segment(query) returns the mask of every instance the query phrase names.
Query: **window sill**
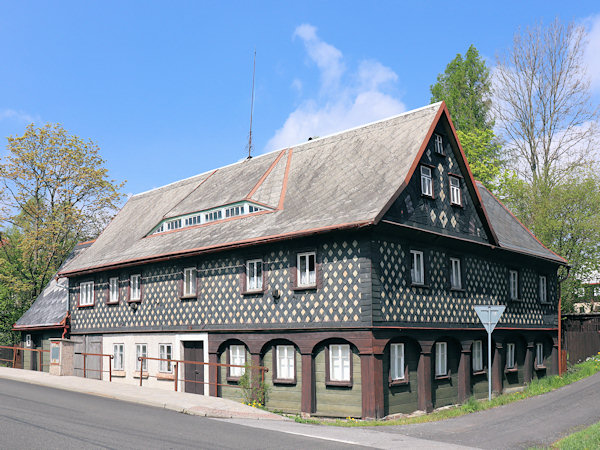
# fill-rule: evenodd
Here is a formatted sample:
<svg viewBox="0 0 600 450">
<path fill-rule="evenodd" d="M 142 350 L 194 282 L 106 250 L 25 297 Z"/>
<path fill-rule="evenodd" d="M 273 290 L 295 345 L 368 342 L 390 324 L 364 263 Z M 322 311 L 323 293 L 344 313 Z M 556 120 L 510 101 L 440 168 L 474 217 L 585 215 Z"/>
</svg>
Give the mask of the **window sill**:
<svg viewBox="0 0 600 450">
<path fill-rule="evenodd" d="M 140 299 L 131 299 L 126 301 L 128 302 L 126 303 L 141 303 L 142 300 Z"/>
<path fill-rule="evenodd" d="M 552 302 L 544 301 L 545 302 L 540 302 L 541 305 L 545 305 L 546 306 L 552 305 Z"/>
<path fill-rule="evenodd" d="M 536 365 L 535 368 L 535 370 L 545 370 L 548 368 L 544 365 Z"/>
<path fill-rule="evenodd" d="M 445 374 L 447 375 L 436 375 L 435 378 L 437 380 L 447 380 L 451 379 L 451 375 L 449 374 Z"/>
<path fill-rule="evenodd" d="M 298 382 L 294 379 L 275 379 L 275 378 L 272 380 L 273 384 L 282 385 L 288 385 L 290 386 L 298 384 L 296 383 Z"/>
<path fill-rule="evenodd" d="M 517 302 L 521 303 L 523 300 L 518 298 L 514 299 L 510 298 L 512 299 L 508 299 L 512 302 Z"/>
<path fill-rule="evenodd" d="M 143 371 L 145 372 L 142 372 L 142 377 L 143 379 L 147 379 L 149 377 L 149 373 L 147 371 Z M 134 378 L 139 379 L 140 377 L 140 373 L 138 369 L 134 374 L 133 377 Z"/>
<path fill-rule="evenodd" d="M 106 305 L 118 305 L 119 303 L 119 301 L 108 301 L 107 300 Z"/>
<path fill-rule="evenodd" d="M 315 290 L 317 289 L 317 285 L 315 283 L 315 285 L 297 286 L 293 287 L 293 291 L 300 291 Z"/>
<path fill-rule="evenodd" d="M 351 388 L 352 386 L 352 382 L 350 381 L 335 381 L 329 380 L 325 382 L 326 387 L 327 386 L 334 387 L 344 387 Z"/>
<path fill-rule="evenodd" d="M 451 202 L 451 206 L 454 207 L 460 208 L 464 208 L 464 206 L 462 204 L 454 203 Z"/>
<path fill-rule="evenodd" d="M 454 288 L 452 287 L 450 288 L 451 292 L 458 292 L 462 293 L 466 292 L 466 289 L 462 288 L 463 287 L 459 288 Z"/>
<path fill-rule="evenodd" d="M 197 299 L 197 295 L 195 294 L 193 295 L 186 295 L 180 296 L 180 300 L 195 300 Z"/>
<path fill-rule="evenodd" d="M 518 368 L 514 367 L 516 368 L 509 368 L 505 369 L 505 373 L 514 373 L 518 372 Z"/>
<path fill-rule="evenodd" d="M 446 154 L 444 152 L 436 151 L 438 150 L 433 150 L 433 151 L 436 155 L 446 157 Z"/>
<path fill-rule="evenodd" d="M 169 380 L 173 381 L 175 379 L 174 374 L 170 373 L 158 373 L 156 376 L 157 380 Z"/>
<path fill-rule="evenodd" d="M 421 197 L 424 198 L 430 199 L 431 200 L 435 200 L 435 197 L 433 195 L 429 195 L 427 194 L 421 193 Z"/>
<path fill-rule="evenodd" d="M 264 288 L 259 290 L 250 290 L 244 291 L 243 290 L 242 295 L 246 296 L 257 295 L 263 295 L 265 292 Z"/>
<path fill-rule="evenodd" d="M 411 283 L 411 287 L 413 287 L 429 289 L 430 287 L 429 285 L 422 283 Z"/>
<path fill-rule="evenodd" d="M 238 383 L 241 377 L 242 376 L 236 376 L 236 377 L 227 375 L 226 380 L 227 382 Z"/>
<path fill-rule="evenodd" d="M 404 379 L 392 380 L 388 382 L 389 387 L 401 386 L 405 386 L 409 384 L 409 380 L 406 378 Z"/>
<path fill-rule="evenodd" d="M 117 371 L 113 370 L 111 376 L 114 377 L 122 377 L 122 378 L 126 377 L 126 372 L 124 371 Z"/>
<path fill-rule="evenodd" d="M 487 375 L 487 372 L 484 368 L 483 370 L 473 371 L 472 374 L 473 376 L 486 375 Z"/>
<path fill-rule="evenodd" d="M 79 305 L 78 303 L 77 307 L 80 308 L 93 308 L 94 306 L 94 304 Z"/>
</svg>

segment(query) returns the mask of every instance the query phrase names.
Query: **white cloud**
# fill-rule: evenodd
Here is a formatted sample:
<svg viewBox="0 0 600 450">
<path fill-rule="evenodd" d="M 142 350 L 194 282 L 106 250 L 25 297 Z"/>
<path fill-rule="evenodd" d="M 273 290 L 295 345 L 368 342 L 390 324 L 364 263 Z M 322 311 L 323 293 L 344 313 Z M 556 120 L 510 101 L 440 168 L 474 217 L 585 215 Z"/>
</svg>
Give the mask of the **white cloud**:
<svg viewBox="0 0 600 450">
<path fill-rule="evenodd" d="M 27 113 L 22 112 L 11 109 L 4 109 L 0 111 L 0 121 L 5 120 L 13 120 L 30 123 L 39 121 L 39 117 L 35 117 Z"/>
<path fill-rule="evenodd" d="M 393 70 L 374 60 L 365 60 L 360 62 L 355 70 L 347 72 L 342 52 L 319 38 L 315 26 L 304 24 L 296 28 L 293 36 L 302 40 L 309 58 L 318 68 L 320 72 L 319 98 L 307 98 L 290 114 L 283 125 L 267 143 L 267 150 L 282 148 L 303 142 L 312 136 L 322 136 L 401 113 L 406 110 L 405 105 L 396 97 L 390 93 L 388 88 L 398 81 L 398 76 Z M 299 93 L 304 84 L 301 80 L 293 80 L 292 85 Z"/>
<path fill-rule="evenodd" d="M 600 93 L 600 15 L 595 15 L 597 16 L 588 17 L 584 22 L 588 30 L 587 34 L 588 42 L 585 53 L 585 61 L 587 66 L 588 74 L 590 78 L 592 90 Z"/>
</svg>

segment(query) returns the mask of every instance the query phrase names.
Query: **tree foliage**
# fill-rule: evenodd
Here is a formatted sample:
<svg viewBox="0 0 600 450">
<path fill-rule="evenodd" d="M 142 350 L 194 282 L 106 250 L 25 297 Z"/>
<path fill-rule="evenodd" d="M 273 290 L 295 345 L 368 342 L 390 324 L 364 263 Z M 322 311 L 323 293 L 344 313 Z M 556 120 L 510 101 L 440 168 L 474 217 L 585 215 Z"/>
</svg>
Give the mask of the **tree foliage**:
<svg viewBox="0 0 600 450">
<path fill-rule="evenodd" d="M 0 240 L 2 244 L 0 250 L 0 281 L 8 290 L 16 309 L 22 305 L 25 309 L 39 294 L 77 242 L 95 237 L 113 216 L 122 197 L 120 191 L 123 185 L 109 178 L 105 163 L 99 154 L 99 147 L 93 142 L 70 134 L 58 124 L 50 124 L 37 128 L 31 123 L 22 136 L 8 138 L 7 155 L 0 163 Z"/>
</svg>

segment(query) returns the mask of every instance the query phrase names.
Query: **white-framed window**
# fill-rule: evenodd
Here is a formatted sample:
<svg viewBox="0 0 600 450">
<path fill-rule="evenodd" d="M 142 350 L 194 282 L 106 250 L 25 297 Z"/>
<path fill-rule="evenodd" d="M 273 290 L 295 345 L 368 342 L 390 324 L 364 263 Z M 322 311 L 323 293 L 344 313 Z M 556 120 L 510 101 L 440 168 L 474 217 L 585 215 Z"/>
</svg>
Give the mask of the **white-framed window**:
<svg viewBox="0 0 600 450">
<path fill-rule="evenodd" d="M 251 213 L 261 211 L 262 211 L 265 209 L 251 204 L 248 205 L 249 213 Z"/>
<path fill-rule="evenodd" d="M 239 216 L 240 215 L 244 214 L 244 206 L 242 205 L 238 205 L 225 209 L 225 214 L 226 218 Z"/>
<path fill-rule="evenodd" d="M 339 381 L 350 382 L 350 363 L 351 353 L 349 344 L 331 344 L 329 347 L 329 377 L 330 381 Z"/>
<path fill-rule="evenodd" d="M 94 281 L 89 281 L 80 283 L 80 297 L 79 306 L 90 306 L 94 305 Z"/>
<path fill-rule="evenodd" d="M 113 345 L 113 370 L 120 371 L 124 370 L 124 343 L 117 343 Z"/>
<path fill-rule="evenodd" d="M 415 250 L 411 250 L 411 278 L 413 284 L 424 284 L 424 259 L 422 251 Z"/>
<path fill-rule="evenodd" d="M 450 260 L 451 270 L 450 274 L 451 288 L 454 289 L 460 289 L 462 288 L 461 259 L 451 257 Z"/>
<path fill-rule="evenodd" d="M 136 371 L 140 372 L 140 364 L 141 362 L 142 372 L 147 372 L 147 366 L 148 360 L 144 359 L 141 361 L 137 358 L 143 357 L 147 357 L 147 344 L 136 344 Z"/>
<path fill-rule="evenodd" d="M 141 289 L 140 285 L 141 275 L 139 274 L 135 274 L 130 276 L 130 300 L 140 300 L 141 298 Z"/>
<path fill-rule="evenodd" d="M 109 303 L 118 303 L 119 301 L 119 278 L 117 277 L 111 277 L 109 280 Z"/>
<path fill-rule="evenodd" d="M 190 268 L 184 268 L 184 281 L 183 288 L 184 286 L 183 295 L 186 296 L 196 296 L 196 268 L 192 267 Z"/>
<path fill-rule="evenodd" d="M 212 211 L 208 213 L 205 213 L 205 222 L 210 222 L 222 219 L 222 210 L 220 209 L 218 210 Z"/>
<path fill-rule="evenodd" d="M 435 373 L 436 376 L 443 376 L 447 375 L 447 342 L 436 342 L 436 350 Z"/>
<path fill-rule="evenodd" d="M 519 274 L 517 270 L 509 270 L 509 285 L 510 293 L 509 291 L 510 299 L 513 300 L 517 300 L 518 298 L 518 282 Z"/>
<path fill-rule="evenodd" d="M 543 343 L 539 342 L 537 343 L 536 344 L 536 366 L 540 367 L 544 366 L 544 347 Z"/>
<path fill-rule="evenodd" d="M 438 153 L 443 155 L 444 154 L 443 143 L 443 139 L 441 135 L 439 134 L 435 134 L 434 136 L 435 150 Z"/>
<path fill-rule="evenodd" d="M 390 347 L 390 377 L 392 381 L 397 380 L 403 380 L 405 377 L 404 349 L 404 343 L 392 343 Z"/>
<path fill-rule="evenodd" d="M 245 346 L 241 345 L 229 345 L 229 356 L 230 364 L 235 365 L 244 366 L 246 362 L 246 355 Z M 240 377 L 246 372 L 244 367 L 229 367 L 229 373 L 231 377 Z"/>
<path fill-rule="evenodd" d="M 277 379 L 289 380 L 293 380 L 295 377 L 295 351 L 294 346 L 290 345 L 277 345 L 276 348 L 277 372 Z"/>
<path fill-rule="evenodd" d="M 159 344 L 159 359 L 172 359 L 173 354 L 172 351 L 172 344 Z M 172 373 L 172 361 L 164 361 L 160 360 L 159 363 L 159 371 L 162 373 Z"/>
<path fill-rule="evenodd" d="M 26 334 L 25 339 L 25 347 L 28 348 L 32 348 L 32 338 L 31 334 Z"/>
<path fill-rule="evenodd" d="M 256 259 L 254 260 L 250 260 L 246 262 L 246 291 L 257 291 L 262 290 L 263 286 L 263 278 L 262 259 Z"/>
<path fill-rule="evenodd" d="M 506 350 L 506 368 L 509 369 L 514 369 L 515 367 L 515 344 L 513 343 L 507 343 Z"/>
<path fill-rule="evenodd" d="M 541 303 L 545 303 L 548 301 L 547 296 L 547 280 L 546 276 L 541 275 L 540 277 L 539 275 L 539 295 L 540 301 Z"/>
<path fill-rule="evenodd" d="M 433 189 L 432 172 L 430 167 L 424 166 L 420 166 L 421 178 L 421 186 L 422 194 L 428 196 L 433 197 Z"/>
<path fill-rule="evenodd" d="M 451 204 L 458 205 L 462 205 L 462 201 L 460 183 L 460 179 L 457 177 L 451 176 L 449 177 L 450 189 L 450 198 Z"/>
<path fill-rule="evenodd" d="M 306 286 L 314 286 L 316 283 L 316 252 L 305 252 L 297 254 L 297 282 L 299 287 Z"/>
<path fill-rule="evenodd" d="M 477 340 L 473 342 L 472 357 L 472 364 L 474 372 L 478 372 L 483 370 L 483 346 L 481 340 Z"/>
</svg>

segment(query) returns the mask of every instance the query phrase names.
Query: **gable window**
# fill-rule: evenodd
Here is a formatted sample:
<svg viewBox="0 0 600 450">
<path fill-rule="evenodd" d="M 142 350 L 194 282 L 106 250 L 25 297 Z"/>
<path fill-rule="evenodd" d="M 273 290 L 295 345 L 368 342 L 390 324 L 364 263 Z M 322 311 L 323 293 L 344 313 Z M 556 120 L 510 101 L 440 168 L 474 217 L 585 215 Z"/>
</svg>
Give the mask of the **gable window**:
<svg viewBox="0 0 600 450">
<path fill-rule="evenodd" d="M 404 343 L 393 343 L 390 347 L 390 377 L 392 381 L 399 380 L 405 380 L 404 352 Z"/>
<path fill-rule="evenodd" d="M 515 344 L 513 343 L 507 343 L 506 352 L 506 368 L 509 369 L 515 369 Z"/>
<path fill-rule="evenodd" d="M 330 381 L 350 382 L 350 361 L 351 353 L 349 344 L 331 344 L 329 347 L 329 377 Z"/>
<path fill-rule="evenodd" d="M 120 371 L 124 371 L 124 364 L 123 366 L 124 358 L 124 346 L 123 342 L 118 344 L 113 344 L 113 370 Z"/>
<path fill-rule="evenodd" d="M 421 190 L 423 195 L 431 197 L 433 196 L 433 188 L 432 171 L 430 167 L 424 166 L 420 166 L 421 178 Z"/>
<path fill-rule="evenodd" d="M 443 143 L 443 139 L 441 135 L 439 134 L 435 134 L 434 137 L 434 146 L 435 152 L 439 154 L 444 155 Z"/>
<path fill-rule="evenodd" d="M 312 286 L 316 285 L 316 252 L 306 252 L 304 253 L 299 253 L 297 256 L 297 282 L 299 287 L 303 287 Z"/>
<path fill-rule="evenodd" d="M 517 300 L 518 298 L 518 292 L 519 274 L 517 270 L 509 270 L 509 296 L 511 300 Z"/>
<path fill-rule="evenodd" d="M 111 277 L 109 280 L 109 303 L 118 303 L 119 301 L 119 278 L 117 277 Z"/>
<path fill-rule="evenodd" d="M 189 268 L 184 268 L 184 282 L 183 297 L 191 297 L 196 295 L 196 268 L 193 267 Z"/>
<path fill-rule="evenodd" d="M 159 361 L 159 371 L 162 373 L 172 373 L 172 361 L 163 361 L 163 359 L 168 359 L 168 360 L 172 359 L 172 344 L 159 344 L 159 357 L 162 361 Z"/>
<path fill-rule="evenodd" d="M 461 264 L 461 259 L 451 257 L 450 260 L 451 270 L 450 275 L 451 289 L 462 289 Z"/>
<path fill-rule="evenodd" d="M 477 340 L 473 342 L 472 357 L 473 372 L 479 372 L 483 370 L 483 361 L 482 344 L 482 340 Z"/>
<path fill-rule="evenodd" d="M 141 288 L 140 284 L 141 276 L 140 274 L 135 274 L 130 276 L 130 301 L 139 301 L 141 298 Z"/>
<path fill-rule="evenodd" d="M 539 342 L 540 343 L 536 343 L 536 367 L 544 367 L 544 347 L 543 343 Z"/>
<path fill-rule="evenodd" d="M 240 366 L 244 366 L 246 361 L 246 354 L 244 345 L 229 345 L 229 356 L 230 364 Z M 241 377 L 245 372 L 245 367 L 229 367 L 229 373 L 230 377 Z"/>
<path fill-rule="evenodd" d="M 423 251 L 411 250 L 411 275 L 412 283 L 421 285 L 424 284 L 424 264 Z"/>
<path fill-rule="evenodd" d="M 138 358 L 143 358 L 147 357 L 147 344 L 136 344 L 136 371 L 140 372 L 140 366 L 142 372 L 147 372 L 147 359 L 144 359 L 140 361 Z"/>
<path fill-rule="evenodd" d="M 539 298 L 541 303 L 546 303 L 548 302 L 547 295 L 547 281 L 546 276 L 539 276 Z"/>
<path fill-rule="evenodd" d="M 436 345 L 435 376 L 447 376 L 447 342 L 437 342 Z"/>
<path fill-rule="evenodd" d="M 276 348 L 276 356 L 277 364 L 276 368 L 277 372 L 276 375 L 277 379 L 284 380 L 294 380 L 295 376 L 295 353 L 294 346 L 290 345 L 277 345 Z"/>
<path fill-rule="evenodd" d="M 451 204 L 456 205 L 462 205 L 462 201 L 460 185 L 460 179 L 457 177 L 451 176 L 449 177 L 450 187 L 450 200 Z"/>
<path fill-rule="evenodd" d="M 254 260 L 250 260 L 246 262 L 246 291 L 258 291 L 262 290 L 263 286 L 263 282 L 262 259 L 256 259 Z"/>
<path fill-rule="evenodd" d="M 93 280 L 88 282 L 82 282 L 80 285 L 80 297 L 79 306 L 94 306 L 94 284 Z"/>
</svg>

